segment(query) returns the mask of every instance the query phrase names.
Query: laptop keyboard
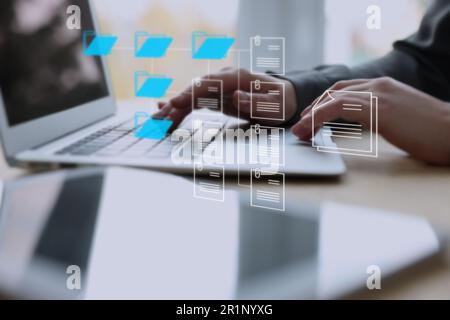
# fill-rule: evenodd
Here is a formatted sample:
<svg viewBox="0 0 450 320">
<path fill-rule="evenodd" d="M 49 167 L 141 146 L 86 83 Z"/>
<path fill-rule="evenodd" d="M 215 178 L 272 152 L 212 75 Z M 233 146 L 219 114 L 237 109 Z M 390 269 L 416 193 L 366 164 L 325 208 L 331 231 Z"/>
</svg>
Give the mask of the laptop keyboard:
<svg viewBox="0 0 450 320">
<path fill-rule="evenodd" d="M 166 135 L 165 139 L 157 140 L 136 138 L 136 132 L 141 127 L 134 127 L 134 120 L 131 119 L 123 123 L 106 127 L 76 142 L 71 144 L 56 152 L 57 155 L 90 156 L 92 155 L 110 157 L 114 156 L 137 157 L 169 157 L 172 151 L 180 142 L 178 141 L 172 141 L 170 134 Z M 222 130 L 226 123 L 226 119 L 221 122 Z M 191 138 L 195 135 L 195 131 L 191 131 Z M 203 150 L 208 146 L 205 144 Z M 188 130 L 191 128 L 183 128 Z"/>
</svg>

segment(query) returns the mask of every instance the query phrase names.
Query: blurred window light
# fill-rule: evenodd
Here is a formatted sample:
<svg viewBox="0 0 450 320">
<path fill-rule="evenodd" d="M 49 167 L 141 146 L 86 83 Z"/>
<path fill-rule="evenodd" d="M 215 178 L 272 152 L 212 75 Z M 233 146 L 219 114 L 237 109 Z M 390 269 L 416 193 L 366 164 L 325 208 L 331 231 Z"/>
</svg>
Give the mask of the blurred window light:
<svg viewBox="0 0 450 320">
<path fill-rule="evenodd" d="M 325 11 L 326 17 L 325 40 L 325 63 L 340 63 L 352 65 L 363 63 L 374 58 L 381 56 L 391 50 L 393 42 L 407 37 L 416 31 L 425 12 L 431 0 L 398 0 L 394 1 L 384 0 L 326 0 Z M 381 9 L 381 22 L 380 29 L 375 28 L 373 29 L 367 28 L 368 8 L 373 7 L 375 5 Z"/>
<path fill-rule="evenodd" d="M 214 34 L 225 34 L 231 37 L 235 35 L 236 24 L 238 15 L 239 0 L 215 1 L 207 0 L 143 0 L 111 1 L 95 0 L 95 6 L 102 32 L 118 35 L 117 50 L 108 58 L 115 93 L 118 99 L 133 99 L 133 75 L 135 70 L 144 70 L 154 74 L 164 74 L 173 78 L 174 82 L 165 98 L 170 98 L 191 84 L 192 79 L 210 72 L 215 72 L 226 66 L 234 65 L 234 54 L 230 53 L 227 58 L 219 61 L 193 61 L 191 51 L 191 36 L 193 31 L 202 31 Z M 144 31 L 154 35 L 163 34 L 173 37 L 173 41 L 166 55 L 160 59 L 134 59 L 134 33 L 138 31 Z"/>
</svg>

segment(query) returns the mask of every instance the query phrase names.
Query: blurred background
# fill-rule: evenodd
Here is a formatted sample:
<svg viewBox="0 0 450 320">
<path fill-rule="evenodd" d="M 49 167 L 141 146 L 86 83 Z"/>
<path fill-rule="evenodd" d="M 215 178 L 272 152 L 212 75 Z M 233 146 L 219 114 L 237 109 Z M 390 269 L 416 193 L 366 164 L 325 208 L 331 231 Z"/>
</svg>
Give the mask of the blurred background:
<svg viewBox="0 0 450 320">
<path fill-rule="evenodd" d="M 147 70 L 154 74 L 162 74 L 174 78 L 174 84 L 168 93 L 169 98 L 190 84 L 192 79 L 203 74 L 216 71 L 226 66 L 234 66 L 249 67 L 249 37 L 257 35 L 264 36 L 282 36 L 286 38 L 286 67 L 288 71 L 310 68 L 318 64 L 329 63 L 358 64 L 382 55 L 390 50 L 393 41 L 406 37 L 416 30 L 425 11 L 431 0 L 231 0 L 138 0 L 116 1 L 94 0 L 102 31 L 120 36 L 116 49 L 109 59 L 115 93 L 118 99 L 130 99 L 134 97 L 133 84 L 133 73 L 137 70 Z M 213 34 L 225 34 L 236 38 L 235 50 L 231 52 L 226 60 L 207 63 L 203 61 L 194 61 L 191 57 L 190 45 L 192 31 L 203 31 Z M 135 59 L 133 53 L 134 31 L 146 31 L 153 34 L 164 34 L 174 37 L 174 42 L 166 57 L 159 59 Z M 381 9 L 381 30 L 370 30 L 365 26 L 368 16 L 366 12 L 368 5 L 378 5 Z"/>
</svg>

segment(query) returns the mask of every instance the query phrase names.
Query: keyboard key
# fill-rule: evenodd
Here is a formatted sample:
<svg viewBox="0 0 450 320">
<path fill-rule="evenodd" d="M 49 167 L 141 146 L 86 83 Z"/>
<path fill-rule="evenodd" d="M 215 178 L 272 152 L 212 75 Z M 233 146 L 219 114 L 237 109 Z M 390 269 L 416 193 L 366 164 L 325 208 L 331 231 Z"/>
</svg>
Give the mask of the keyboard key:
<svg viewBox="0 0 450 320">
<path fill-rule="evenodd" d="M 151 149 L 155 147 L 161 141 L 157 140 L 144 139 L 140 140 L 135 144 L 123 152 L 123 156 L 128 157 L 133 157 L 142 156 L 146 154 L 151 151 Z"/>
<path fill-rule="evenodd" d="M 135 136 L 136 130 L 133 119 L 115 125 L 111 125 L 101 129 L 67 146 L 56 152 L 59 155 L 69 154 L 76 155 L 88 155 L 111 156 L 122 155 L 126 157 L 137 157 L 141 156 L 156 157 L 167 157 L 171 155 L 172 150 L 181 144 L 186 142 L 186 140 L 180 141 L 176 141 L 171 139 L 169 134 L 162 140 L 140 139 Z M 214 132 L 208 131 L 208 136 L 210 137 L 221 132 L 226 123 L 223 119 L 217 119 L 214 123 L 206 122 L 202 124 L 204 133 L 206 129 L 211 130 L 215 130 Z M 191 130 L 191 139 L 201 143 L 199 152 L 203 152 L 212 141 L 201 142 L 201 138 L 196 130 L 197 134 Z M 182 123 L 185 129 L 192 129 L 192 121 L 188 120 Z"/>
<path fill-rule="evenodd" d="M 86 137 L 81 139 L 74 143 L 56 152 L 56 154 L 61 155 L 67 154 L 78 155 L 91 155 L 102 149 L 108 145 L 112 143 L 124 135 L 124 132 L 115 132 L 111 131 L 113 126 L 109 126 L 98 131 Z"/>
</svg>

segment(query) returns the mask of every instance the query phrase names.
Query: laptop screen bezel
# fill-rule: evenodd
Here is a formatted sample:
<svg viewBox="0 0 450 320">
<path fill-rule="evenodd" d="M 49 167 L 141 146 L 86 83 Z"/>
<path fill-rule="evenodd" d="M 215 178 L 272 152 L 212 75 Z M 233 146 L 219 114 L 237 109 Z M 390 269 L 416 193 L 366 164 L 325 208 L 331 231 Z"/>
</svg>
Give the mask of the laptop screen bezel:
<svg viewBox="0 0 450 320">
<path fill-rule="evenodd" d="M 109 72 L 105 58 L 101 56 L 101 62 L 107 87 L 107 95 L 103 98 L 97 99 L 87 103 L 59 112 L 33 120 L 13 126 L 9 126 L 1 88 L 0 86 L 0 127 L 1 141 L 6 158 L 9 163 L 13 163 L 17 154 L 22 151 L 28 150 L 44 144 L 70 133 L 106 118 L 115 114 L 116 108 L 115 100 L 112 94 L 112 87 Z M 90 10 L 95 30 L 98 31 L 99 27 L 95 14 L 95 8 L 91 0 L 87 0 L 89 10 Z"/>
</svg>

